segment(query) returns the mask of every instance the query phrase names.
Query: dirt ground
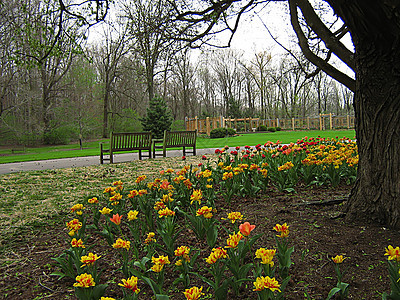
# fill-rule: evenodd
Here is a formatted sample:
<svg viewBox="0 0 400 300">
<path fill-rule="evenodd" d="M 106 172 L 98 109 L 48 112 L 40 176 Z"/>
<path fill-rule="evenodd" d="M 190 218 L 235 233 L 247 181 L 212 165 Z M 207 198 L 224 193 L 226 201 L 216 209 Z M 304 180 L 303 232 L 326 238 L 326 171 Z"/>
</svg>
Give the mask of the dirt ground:
<svg viewBox="0 0 400 300">
<path fill-rule="evenodd" d="M 221 203 L 217 204 L 217 218 L 225 217 L 232 207 L 241 212 L 251 224 L 257 224 L 254 233 L 265 233 L 257 242 L 255 249 L 259 247 L 271 248 L 275 247 L 273 226 L 277 223 L 281 224 L 286 222 L 290 227 L 290 243 L 295 249 L 292 258 L 294 264 L 290 270 L 291 280 L 285 292 L 286 299 L 304 299 L 306 291 L 312 299 L 326 299 L 329 292 L 336 284 L 335 275 L 331 257 L 339 254 L 348 257 L 342 264 L 343 269 L 347 269 L 343 281 L 350 284 L 349 299 L 380 299 L 383 292 L 389 292 L 390 286 L 386 264 L 385 249 L 388 245 L 398 246 L 400 233 L 378 225 L 350 224 L 345 222 L 342 213 L 345 203 L 322 205 L 321 200 L 345 200 L 350 191 L 350 186 L 341 186 L 335 189 L 324 187 L 298 187 L 296 193 L 279 192 L 272 188 L 254 198 L 234 198 L 230 206 Z M 60 279 L 49 275 L 56 270 L 55 263 L 51 258 L 59 255 L 67 246 L 64 223 L 48 221 L 48 226 L 21 230 L 7 242 L 13 245 L 12 250 L 2 254 L 0 274 L 0 299 L 75 299 L 71 279 Z M 96 248 L 96 253 L 102 256 L 107 263 L 100 266 L 103 270 L 102 277 L 106 281 L 114 278 L 115 282 L 109 282 L 106 296 L 122 299 L 121 288 L 117 286 L 120 276 L 114 269 L 109 268 L 117 258 L 105 243 L 100 243 L 100 248 Z M 202 249 L 196 238 L 188 238 L 188 233 L 182 232 L 178 243 Z M 258 299 L 250 282 L 248 288 L 241 291 L 240 299 Z M 151 299 L 152 291 L 142 282 L 139 299 Z M 181 288 L 170 291 L 171 299 L 184 299 Z M 166 276 L 167 284 L 176 278 L 177 274 L 169 271 Z M 192 285 L 203 286 L 207 289 L 206 284 L 193 277 Z M 210 249 L 203 251 L 199 257 L 207 257 Z M 222 236 L 217 244 L 224 245 L 226 240 Z M 239 299 L 229 293 L 228 299 Z"/>
</svg>

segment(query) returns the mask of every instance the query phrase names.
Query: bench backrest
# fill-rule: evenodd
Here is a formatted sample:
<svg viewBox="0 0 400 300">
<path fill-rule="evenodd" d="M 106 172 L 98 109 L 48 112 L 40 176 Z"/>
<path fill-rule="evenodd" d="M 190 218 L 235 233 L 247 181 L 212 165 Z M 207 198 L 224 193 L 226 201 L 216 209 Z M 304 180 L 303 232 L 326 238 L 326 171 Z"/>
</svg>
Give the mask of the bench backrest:
<svg viewBox="0 0 400 300">
<path fill-rule="evenodd" d="M 164 134 L 164 143 L 166 147 L 182 147 L 184 146 L 195 147 L 196 143 L 196 135 L 197 137 L 196 131 L 165 131 Z"/>
<path fill-rule="evenodd" d="M 111 133 L 111 149 L 114 151 L 137 150 L 151 149 L 151 145 L 152 137 L 151 132 L 137 132 L 135 133 Z"/>
</svg>

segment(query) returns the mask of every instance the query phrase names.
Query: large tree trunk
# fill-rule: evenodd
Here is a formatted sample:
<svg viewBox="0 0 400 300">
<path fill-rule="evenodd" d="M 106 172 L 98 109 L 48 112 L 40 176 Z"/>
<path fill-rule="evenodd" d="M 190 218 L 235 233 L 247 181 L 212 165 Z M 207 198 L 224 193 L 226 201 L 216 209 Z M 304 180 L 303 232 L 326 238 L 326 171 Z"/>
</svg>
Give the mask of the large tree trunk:
<svg viewBox="0 0 400 300">
<path fill-rule="evenodd" d="M 347 216 L 348 220 L 356 220 L 377 222 L 390 227 L 400 228 L 400 110 L 400 47 L 394 42 L 389 46 L 383 44 L 382 40 L 371 34 L 357 36 L 355 44 L 357 75 L 354 103 L 356 118 L 356 132 L 359 155 L 359 166 L 357 180 L 349 199 Z"/>
</svg>

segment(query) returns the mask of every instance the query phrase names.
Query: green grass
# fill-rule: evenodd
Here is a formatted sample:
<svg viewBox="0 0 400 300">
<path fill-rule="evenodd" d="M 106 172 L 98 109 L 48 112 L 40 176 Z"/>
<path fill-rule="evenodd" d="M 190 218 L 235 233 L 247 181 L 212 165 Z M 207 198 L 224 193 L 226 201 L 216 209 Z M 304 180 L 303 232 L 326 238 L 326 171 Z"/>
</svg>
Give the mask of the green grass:
<svg viewBox="0 0 400 300">
<path fill-rule="evenodd" d="M 225 146 L 233 147 L 246 145 L 253 146 L 259 144 L 263 144 L 268 141 L 275 142 L 279 140 L 283 143 L 295 142 L 300 139 L 306 136 L 311 137 L 328 137 L 333 138 L 337 136 L 341 138 L 345 136 L 353 139 L 355 135 L 355 130 L 331 130 L 325 131 L 314 130 L 310 131 L 282 131 L 271 133 L 255 133 L 243 134 L 238 136 L 214 139 L 200 136 L 197 140 L 197 149 L 210 148 L 221 148 Z M 83 142 L 83 150 L 80 150 L 78 144 L 73 144 L 58 146 L 45 147 L 27 148 L 23 151 L 16 153 L 12 153 L 12 147 L 0 150 L 0 163 L 6 163 L 53 159 L 64 158 L 90 156 L 99 156 L 99 142 L 108 142 L 108 140 L 98 140 L 100 141 Z"/>
<path fill-rule="evenodd" d="M 202 138 L 198 138 L 197 142 L 197 146 L 199 149 L 204 148 L 221 148 L 226 145 L 230 147 L 250 145 L 248 146 L 254 146 L 258 144 L 263 144 L 269 141 L 275 142 L 279 140 L 284 144 L 286 143 L 295 142 L 299 139 L 303 138 L 306 136 L 310 138 L 320 136 L 326 138 L 335 138 L 336 136 L 340 138 L 344 137 L 348 137 L 353 139 L 355 136 L 355 130 L 331 130 L 325 131 L 314 130 L 310 131 L 283 131 L 263 133 L 253 133 L 245 134 L 233 137 L 220 138 L 216 139 Z"/>
</svg>

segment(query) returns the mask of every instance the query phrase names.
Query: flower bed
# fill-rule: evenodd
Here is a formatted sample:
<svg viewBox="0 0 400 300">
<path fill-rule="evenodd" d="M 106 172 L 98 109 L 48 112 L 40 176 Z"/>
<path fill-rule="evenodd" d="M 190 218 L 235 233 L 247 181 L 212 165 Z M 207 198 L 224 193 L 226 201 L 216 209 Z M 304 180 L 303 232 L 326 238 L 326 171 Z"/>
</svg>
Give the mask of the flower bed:
<svg viewBox="0 0 400 300">
<path fill-rule="evenodd" d="M 171 169 L 161 170 L 159 178 L 149 179 L 145 176 L 139 176 L 134 183 L 115 182 L 100 195 L 94 195 L 70 208 L 75 217 L 66 223 L 71 246 L 61 256 L 56 258 L 61 270 L 56 275 L 73 279 L 76 296 L 81 299 L 108 299 L 111 282 L 121 287 L 124 299 L 135 299 L 141 295 L 140 290 L 146 290 L 158 299 L 167 299 L 178 292 L 187 299 L 198 299 L 202 298 L 227 299 L 228 293 L 238 298 L 252 290 L 255 299 L 282 299 L 291 278 L 290 269 L 293 264 L 291 258 L 294 248 L 290 245 L 289 226 L 283 221 L 272 228 L 279 234 L 275 238 L 275 246 L 268 249 L 257 242 L 264 233 L 252 234 L 259 224 L 247 223 L 241 212 L 233 210 L 221 218 L 216 218 L 219 207 L 229 205 L 234 197 L 253 197 L 265 191 L 272 186 L 281 191 L 292 192 L 297 185 L 326 185 L 337 186 L 342 182 L 352 183 L 355 179 L 358 159 L 356 145 L 348 139 L 332 140 L 304 138 L 296 143 L 282 146 L 269 142 L 254 148 L 246 146 L 242 152 L 238 148 L 232 151 L 226 148 L 216 150 L 217 159 L 213 161 L 203 156 L 203 162 L 196 166 L 187 166 L 178 171 Z M 115 278 L 101 279 L 100 257 L 96 255 L 96 246 L 89 243 L 91 236 L 100 236 L 118 256 L 118 264 L 106 266 L 115 269 Z M 342 262 L 336 258 L 333 262 L 339 280 L 329 295 L 339 294 L 344 297 L 348 291 L 348 285 L 342 282 L 338 265 Z M 186 244 L 176 244 L 185 240 L 181 233 L 187 234 Z M 176 277 L 171 280 L 171 273 Z"/>
</svg>

